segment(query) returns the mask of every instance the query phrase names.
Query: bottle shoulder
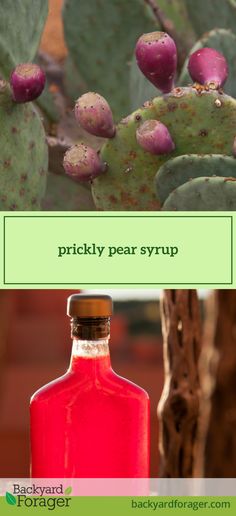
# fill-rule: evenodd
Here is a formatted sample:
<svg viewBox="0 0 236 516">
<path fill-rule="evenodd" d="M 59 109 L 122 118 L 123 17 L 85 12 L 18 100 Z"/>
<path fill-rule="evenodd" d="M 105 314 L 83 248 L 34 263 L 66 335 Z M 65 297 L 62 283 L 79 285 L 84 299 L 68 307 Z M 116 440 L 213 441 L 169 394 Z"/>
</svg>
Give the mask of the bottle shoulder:
<svg viewBox="0 0 236 516">
<path fill-rule="evenodd" d="M 130 380 L 127 379 L 123 377 L 117 373 L 112 369 L 112 372 L 114 380 L 120 388 L 120 391 L 124 391 L 125 392 L 129 395 L 130 393 L 133 397 L 137 396 L 139 398 L 144 398 L 149 399 L 149 396 L 147 392 L 141 387 Z"/>
<path fill-rule="evenodd" d="M 73 395 L 74 399 L 78 398 L 92 390 L 98 393 L 105 393 L 108 395 L 116 395 L 124 398 L 149 399 L 147 392 L 141 387 L 116 373 L 111 367 L 110 369 L 101 375 L 99 374 L 93 378 L 87 378 L 82 375 L 76 374 L 71 371 L 68 371 L 63 375 L 48 383 L 37 390 L 31 397 L 31 404 L 35 403 L 46 402 L 54 398 L 59 400 L 62 396 L 64 399 Z"/>
<path fill-rule="evenodd" d="M 66 387 L 66 383 L 67 384 L 70 376 L 69 372 L 66 372 L 66 373 L 55 379 L 54 379 L 41 387 L 37 390 L 35 391 L 31 397 L 30 401 L 31 405 L 34 401 L 43 401 L 46 399 L 55 395 L 56 397 L 62 390 L 63 392 Z"/>
</svg>

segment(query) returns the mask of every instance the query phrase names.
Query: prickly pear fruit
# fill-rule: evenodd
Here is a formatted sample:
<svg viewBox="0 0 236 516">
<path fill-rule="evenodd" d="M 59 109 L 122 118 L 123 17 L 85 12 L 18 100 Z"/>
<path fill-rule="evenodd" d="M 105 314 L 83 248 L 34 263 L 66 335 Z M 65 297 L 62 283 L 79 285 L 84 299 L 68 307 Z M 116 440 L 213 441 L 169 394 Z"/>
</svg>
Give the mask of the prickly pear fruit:
<svg viewBox="0 0 236 516">
<path fill-rule="evenodd" d="M 180 186 L 170 194 L 163 206 L 163 211 L 236 211 L 236 178 L 224 178 L 215 176 L 217 177 L 198 177 Z"/>
<path fill-rule="evenodd" d="M 12 87 L 13 99 L 18 103 L 23 103 L 32 101 L 36 99 L 41 94 L 43 90 L 45 85 L 46 77 L 44 72 L 37 64 L 31 63 L 24 63 L 16 66 L 11 75 L 10 81 L 11 89 Z"/>
<path fill-rule="evenodd" d="M 228 66 L 226 60 L 222 54 L 214 49 L 205 47 L 196 51 L 190 56 L 188 66 L 188 70 L 190 75 L 192 79 L 200 84 L 209 86 L 213 87 L 217 89 L 222 87 L 226 81 L 228 76 Z"/>
<path fill-rule="evenodd" d="M 146 151 L 157 155 L 168 154 L 174 150 L 175 145 L 166 126 L 160 122 L 156 120 L 148 120 L 139 126 L 136 132 L 136 136 L 138 144 Z"/>
<path fill-rule="evenodd" d="M 218 176 L 225 177 L 232 177 L 236 178 L 236 161 L 233 157 L 217 154 L 207 154 L 205 155 L 189 154 L 180 156 L 170 159 L 160 167 L 156 175 L 155 181 L 157 197 L 161 205 L 163 205 L 170 193 L 183 184 L 196 177 Z"/>
<path fill-rule="evenodd" d="M 157 31 L 152 33 L 144 34 L 137 41 L 135 52 L 138 66 L 148 80 L 154 84 L 158 89 L 164 93 L 170 92 L 174 86 L 174 82 L 177 65 L 177 49 L 174 40 L 166 33 Z"/>
<path fill-rule="evenodd" d="M 189 55 L 195 52 L 200 49 L 208 47 L 212 48 L 222 53 L 225 58 L 227 62 L 229 73 L 228 78 L 224 86 L 224 93 L 236 98 L 236 64 L 235 57 L 236 39 L 236 35 L 229 30 L 221 29 L 215 29 L 205 34 L 202 38 L 198 40 L 192 48 Z M 188 57 L 185 62 L 179 78 L 179 82 L 182 86 L 189 85 L 191 79 L 188 70 L 188 66 L 189 56 Z"/>
<path fill-rule="evenodd" d="M 63 165 L 66 173 L 72 178 L 79 181 L 84 182 L 91 181 L 105 171 L 105 164 L 101 162 L 101 161 L 96 151 L 90 147 L 82 143 L 72 147 L 65 153 L 64 158 Z"/>
<path fill-rule="evenodd" d="M 108 138 L 112 138 L 115 134 L 115 127 L 113 119 L 112 112 L 109 105 L 106 100 L 102 96 L 97 93 L 90 92 L 81 96 L 77 101 L 75 107 L 75 116 L 77 120 L 84 129 L 91 134 L 100 137 Z"/>
</svg>

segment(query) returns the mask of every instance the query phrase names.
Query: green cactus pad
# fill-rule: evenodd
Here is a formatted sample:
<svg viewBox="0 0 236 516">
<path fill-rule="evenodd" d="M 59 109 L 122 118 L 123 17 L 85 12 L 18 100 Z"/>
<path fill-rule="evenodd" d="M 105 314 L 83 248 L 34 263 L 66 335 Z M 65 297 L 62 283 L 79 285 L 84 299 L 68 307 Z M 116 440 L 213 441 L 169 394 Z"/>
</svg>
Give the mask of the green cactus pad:
<svg viewBox="0 0 236 516">
<path fill-rule="evenodd" d="M 185 0 L 186 7 L 189 15 L 190 20 L 196 32 L 197 36 L 201 36 L 202 34 L 211 30 L 219 27 L 227 29 L 231 29 L 234 33 L 236 30 L 236 4 L 235 0 L 196 0 Z"/>
<path fill-rule="evenodd" d="M 159 169 L 156 178 L 156 188 L 158 199 L 162 206 L 166 200 L 173 190 L 174 190 L 191 179 L 198 177 L 218 176 L 221 177 L 232 177 L 236 178 L 236 159 L 232 157 L 220 155 L 206 155 L 202 156 L 198 155 L 184 155 L 169 160 Z"/>
<path fill-rule="evenodd" d="M 47 17 L 48 9 L 48 0 L 0 0 L 0 75 L 9 80 L 9 75 L 13 68 L 19 63 L 31 61 L 34 59 L 40 40 L 42 31 Z"/>
<path fill-rule="evenodd" d="M 177 88 L 167 95 L 155 98 L 152 102 L 146 103 L 146 107 L 141 108 L 125 119 L 121 121 L 117 128 L 116 137 L 106 142 L 101 151 L 101 157 L 108 165 L 107 173 L 95 179 L 92 187 L 95 203 L 98 209 L 105 210 L 151 210 L 160 209 L 160 204 L 156 199 L 154 179 L 159 168 L 170 158 L 186 154 L 220 154 L 231 155 L 234 138 L 236 134 L 236 100 L 217 91 L 206 91 L 201 87 L 199 91 L 193 87 L 187 88 Z M 161 156 L 154 156 L 142 150 L 138 145 L 136 139 L 136 130 L 142 122 L 148 119 L 157 119 L 166 125 L 176 146 L 176 150 L 169 155 Z"/>
<path fill-rule="evenodd" d="M 0 92 L 0 210 L 35 210 L 40 209 L 40 202 L 45 192 L 47 174 L 48 156 L 44 130 L 40 118 L 31 104 L 16 104 L 10 100 L 7 90 L 4 94 Z"/>
<path fill-rule="evenodd" d="M 159 28 L 152 12 L 143 0 L 114 0 L 110 1 L 92 0 L 66 0 L 63 12 L 65 36 L 71 59 L 78 68 L 82 77 L 87 84 L 88 88 L 104 96 L 111 105 L 116 117 L 124 116 L 130 109 L 129 100 L 127 92 L 129 87 L 129 67 L 137 39 L 144 32 L 150 32 Z"/>
<path fill-rule="evenodd" d="M 191 48 L 190 54 L 202 48 L 208 47 L 213 48 L 223 54 L 227 61 L 229 69 L 229 75 L 227 81 L 224 86 L 224 92 L 236 98 L 236 61 L 235 57 L 236 45 L 236 35 L 231 32 L 231 31 L 223 29 L 218 29 L 212 31 L 208 33 L 196 43 L 192 49 Z M 183 70 L 180 76 L 179 80 L 179 84 L 183 86 L 188 84 L 192 82 L 192 81 L 188 72 L 188 58 L 184 65 Z"/>
<path fill-rule="evenodd" d="M 198 177 L 182 185 L 170 194 L 163 207 L 163 211 L 236 211 L 236 178 L 208 177 Z"/>
</svg>

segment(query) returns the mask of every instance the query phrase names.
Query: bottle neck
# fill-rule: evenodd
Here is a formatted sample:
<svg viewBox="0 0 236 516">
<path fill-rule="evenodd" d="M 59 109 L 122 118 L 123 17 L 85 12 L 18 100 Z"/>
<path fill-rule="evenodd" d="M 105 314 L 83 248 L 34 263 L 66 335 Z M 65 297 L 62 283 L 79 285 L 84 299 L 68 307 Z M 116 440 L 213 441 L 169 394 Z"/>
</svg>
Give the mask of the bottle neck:
<svg viewBox="0 0 236 516">
<path fill-rule="evenodd" d="M 110 322 L 109 318 L 88 318 L 84 319 L 78 318 L 73 318 L 71 322 L 71 335 L 73 339 L 72 353 L 71 355 L 70 370 L 74 372 L 79 370 L 81 373 L 83 368 L 86 373 L 99 370 L 103 371 L 110 368 L 109 337 L 110 339 Z"/>
</svg>

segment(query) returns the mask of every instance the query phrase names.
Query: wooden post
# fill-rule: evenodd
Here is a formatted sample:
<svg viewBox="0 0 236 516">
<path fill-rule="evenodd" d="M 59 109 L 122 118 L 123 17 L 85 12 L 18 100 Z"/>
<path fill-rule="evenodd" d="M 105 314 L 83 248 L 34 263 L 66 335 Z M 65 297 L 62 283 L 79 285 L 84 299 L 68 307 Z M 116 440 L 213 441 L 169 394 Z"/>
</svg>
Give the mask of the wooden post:
<svg viewBox="0 0 236 516">
<path fill-rule="evenodd" d="M 208 385 L 212 386 L 209 395 L 209 411 L 208 424 L 206 431 L 203 454 L 203 476 L 214 478 L 236 478 L 236 290 L 219 290 L 215 292 L 216 300 L 216 307 L 214 319 L 214 330 L 211 335 L 212 337 L 206 345 L 211 352 L 212 357 L 211 364 L 215 365 L 208 370 L 209 379 Z"/>
<path fill-rule="evenodd" d="M 195 290 L 165 290 L 161 304 L 161 312 L 164 349 L 164 359 L 165 381 L 162 396 L 158 408 L 158 413 L 160 421 L 160 443 L 161 467 L 160 476 L 166 478 L 188 478 L 193 476 L 194 464 L 194 450 L 198 426 L 200 390 L 198 370 L 198 363 L 201 345 L 201 322 L 198 298 Z"/>
</svg>

